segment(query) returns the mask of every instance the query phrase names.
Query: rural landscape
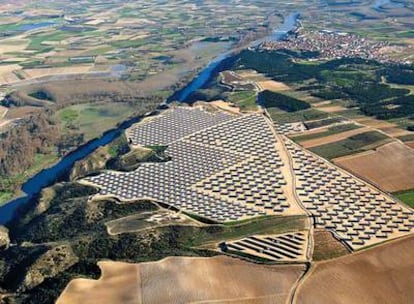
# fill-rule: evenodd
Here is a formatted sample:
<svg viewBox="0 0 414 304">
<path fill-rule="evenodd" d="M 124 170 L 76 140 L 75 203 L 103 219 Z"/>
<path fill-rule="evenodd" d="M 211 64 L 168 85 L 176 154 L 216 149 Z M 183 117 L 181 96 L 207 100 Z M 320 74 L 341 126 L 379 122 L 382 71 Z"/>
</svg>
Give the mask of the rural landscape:
<svg viewBox="0 0 414 304">
<path fill-rule="evenodd" d="M 47 1 L 0 1 L 0 304 L 47 303 L 71 304 L 84 303 L 275 303 L 286 304 L 335 303 L 412 303 L 414 278 L 414 85 L 414 5 L 410 0 L 290 1 L 190 1 Z"/>
</svg>

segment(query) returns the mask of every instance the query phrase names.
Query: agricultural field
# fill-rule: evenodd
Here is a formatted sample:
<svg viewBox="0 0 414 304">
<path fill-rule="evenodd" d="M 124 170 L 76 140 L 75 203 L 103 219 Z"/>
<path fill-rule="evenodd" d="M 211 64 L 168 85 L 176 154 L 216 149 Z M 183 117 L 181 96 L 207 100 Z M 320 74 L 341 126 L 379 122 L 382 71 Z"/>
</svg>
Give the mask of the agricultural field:
<svg viewBox="0 0 414 304">
<path fill-rule="evenodd" d="M 292 140 L 299 143 L 306 142 L 311 140 L 318 139 L 328 136 L 334 135 L 353 130 L 361 128 L 361 127 L 355 124 L 349 123 L 345 124 L 343 124 L 335 125 L 327 127 L 318 128 L 315 130 L 306 131 L 300 134 L 295 134 L 291 136 Z"/>
<path fill-rule="evenodd" d="M 394 193 L 393 195 L 406 204 L 413 208 L 414 206 L 414 190 L 412 189 L 410 190 L 402 191 Z"/>
<path fill-rule="evenodd" d="M 18 195 L 21 183 L 69 152 L 132 117 L 139 118 L 117 138 L 80 159 L 51 186 L 28 198 L 12 220 L 0 227 L 0 302 L 37 304 L 48 303 L 172 303 L 354 303 L 356 298 L 367 303 L 410 303 L 413 298 L 414 173 L 413 169 L 414 113 L 413 20 L 414 5 L 408 0 L 388 1 L 367 0 L 353 1 L 320 0 L 270 1 L 120 1 L 0 1 L 0 204 Z M 357 51 L 368 56 L 326 56 L 298 48 L 266 49 L 266 43 L 251 45 L 252 41 L 285 32 L 279 26 L 293 16 L 298 12 L 297 30 L 334 32 L 337 37 L 357 34 L 359 40 L 382 46 L 378 57 L 368 49 Z M 192 92 L 184 102 L 163 103 L 177 95 L 199 71 L 210 73 L 203 86 Z M 208 62 L 229 54 L 211 73 Z"/>
<path fill-rule="evenodd" d="M 168 3 L 125 3 L 117 1 L 100 5 L 89 1 L 82 1 L 82 9 L 74 8 L 72 3 L 63 0 L 51 4 L 39 3 L 36 7 L 22 2 L 12 4 L 9 11 L 0 11 L 0 29 L 3 34 L 0 52 L 1 60 L 8 64 L 0 68 L 1 84 L 15 84 L 21 81 L 28 83 L 40 77 L 54 75 L 60 76 L 71 74 L 100 76 L 103 72 L 107 78 L 125 78 L 133 80 L 143 80 L 152 75 L 163 73 L 187 63 L 192 65 L 180 70 L 183 72 L 194 69 L 248 36 L 263 35 L 269 30 L 266 26 L 272 26 L 282 19 L 275 14 L 275 9 L 270 1 L 261 5 L 252 4 L 248 6 L 238 4 L 236 0 L 226 4 L 217 2 L 194 4 L 190 1 L 181 1 L 179 5 Z M 230 10 L 231 14 L 223 14 L 218 18 L 210 18 L 219 10 Z M 17 10 L 24 11 L 24 15 L 18 15 Z M 237 25 L 238 33 L 233 30 Z M 241 20 L 244 27 L 239 27 Z"/>
<path fill-rule="evenodd" d="M 340 157 L 357 153 L 374 149 L 390 141 L 391 139 L 385 135 L 377 131 L 369 131 L 367 132 L 361 133 L 354 135 L 352 135 L 345 139 L 326 144 L 319 145 L 314 147 L 310 148 L 311 151 L 327 159 L 331 160 Z M 358 128 L 356 131 L 360 131 Z"/>
<path fill-rule="evenodd" d="M 412 211 L 388 195 L 333 165 L 316 157 L 291 141 L 281 132 L 283 125 L 277 127 L 262 113 L 245 113 L 226 110 L 222 101 L 212 104 L 198 103 L 190 107 L 175 105 L 130 127 L 123 136 L 77 163 L 70 176 L 73 181 L 55 184 L 35 198 L 19 220 L 13 223 L 13 240 L 17 245 L 6 250 L 0 261 L 11 266 L 0 276 L 1 287 L 13 293 L 9 298 L 30 303 L 47 303 L 58 299 L 59 303 L 94 302 L 98 293 L 116 302 L 120 299 L 164 303 L 170 299 L 186 298 L 190 301 L 210 301 L 252 303 L 286 303 L 301 276 L 313 260 L 330 260 L 354 251 L 410 235 L 412 231 Z M 121 168 L 124 161 L 137 162 L 133 168 Z M 20 265 L 29 253 L 31 257 L 28 268 Z M 63 263 L 55 264 L 46 262 L 56 258 L 62 259 Z M 65 113 L 67 121 L 75 119 L 73 113 Z M 170 288 L 171 281 L 184 283 Z M 387 217 L 382 218 L 377 210 L 382 210 Z M 310 216 L 315 220 L 316 227 L 311 226 Z M 154 292 L 160 288 L 170 292 L 166 293 Z M 59 254 L 61 246 L 65 244 L 64 254 Z M 115 262 L 101 262 L 109 259 Z"/>
<path fill-rule="evenodd" d="M 227 101 L 232 103 L 239 107 L 241 111 L 257 111 L 257 92 L 251 91 L 242 91 L 240 92 L 234 92 L 229 95 L 227 99 Z"/>
<path fill-rule="evenodd" d="M 309 272 L 305 280 L 300 284 L 295 297 L 295 303 L 352 303 L 358 298 L 360 302 L 367 303 L 409 303 L 414 296 L 414 292 L 411 286 L 414 282 L 412 274 L 414 267 L 411 253 L 414 248 L 414 237 L 411 236 L 403 239 L 394 241 L 379 247 L 373 248 L 354 254 L 327 261 L 317 262 Z"/>
<path fill-rule="evenodd" d="M 412 165 L 414 161 L 414 150 L 399 142 L 392 142 L 365 153 L 339 158 L 333 160 L 334 163 L 357 175 L 365 178 L 387 192 L 397 192 L 414 188 L 414 169 Z"/>
<path fill-rule="evenodd" d="M 329 135 L 328 131 L 323 137 L 323 135 L 319 138 L 302 141 L 300 143 L 303 147 L 308 149 L 310 148 L 319 146 L 336 142 L 347 139 L 352 136 L 354 136 L 369 131 L 369 129 L 361 128 L 355 128 L 357 129 L 346 130 L 342 132 L 340 130 L 338 133 Z M 330 131 L 334 133 L 336 133 L 335 128 L 334 131 Z"/>
<path fill-rule="evenodd" d="M 247 301 L 258 303 L 285 303 L 291 288 L 303 271 L 303 265 L 272 266 L 256 265 L 226 257 L 206 258 L 171 257 L 160 261 L 137 264 L 129 264 L 114 262 L 102 262 L 98 264 L 102 270 L 102 277 L 98 280 L 75 279 L 67 287 L 58 300 L 58 304 L 85 303 L 95 303 L 96 299 L 103 297 L 111 302 L 157 303 L 178 302 L 190 303 L 188 302 L 220 301 L 221 303 Z"/>
</svg>

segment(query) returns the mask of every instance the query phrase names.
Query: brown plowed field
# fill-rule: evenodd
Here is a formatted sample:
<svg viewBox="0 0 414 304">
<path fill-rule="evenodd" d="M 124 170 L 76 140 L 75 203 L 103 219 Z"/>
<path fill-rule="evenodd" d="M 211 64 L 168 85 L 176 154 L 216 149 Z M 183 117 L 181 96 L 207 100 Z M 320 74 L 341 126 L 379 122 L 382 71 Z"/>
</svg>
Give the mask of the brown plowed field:
<svg viewBox="0 0 414 304">
<path fill-rule="evenodd" d="M 291 88 L 282 82 L 280 82 L 272 80 L 265 80 L 267 81 L 262 81 L 258 82 L 258 84 L 263 90 L 278 91 L 283 91 L 288 90 Z"/>
<path fill-rule="evenodd" d="M 80 303 L 84 304 L 107 303 L 121 303 L 126 304 L 131 303 L 142 303 L 140 288 L 140 275 L 136 264 L 131 264 L 119 262 L 100 262 L 99 266 L 102 272 L 102 276 L 99 280 L 81 279 L 76 279 L 71 281 L 57 301 L 57 304 L 69 304 Z"/>
<path fill-rule="evenodd" d="M 376 304 L 380 303 L 395 304 L 413 303 L 414 295 L 414 261 L 413 257 L 414 247 L 414 236 L 399 240 L 355 254 L 342 257 L 329 261 L 317 263 L 299 287 L 296 294 L 296 303 L 301 304 L 315 303 L 320 304 L 352 303 L 365 304 Z"/>
<path fill-rule="evenodd" d="M 301 142 L 300 144 L 305 148 L 309 148 L 318 146 L 330 143 L 335 142 L 346 139 L 352 136 L 370 131 L 369 129 L 365 128 L 359 128 L 352 130 L 343 132 L 336 134 L 323 137 L 309 140 Z"/>
<path fill-rule="evenodd" d="M 410 189 L 414 188 L 414 150 L 399 142 L 393 142 L 382 146 L 370 153 L 364 153 L 351 156 L 334 159 L 334 163 L 350 171 L 355 174 L 365 178 L 380 187 L 384 190 L 389 192 L 393 192 Z"/>
<path fill-rule="evenodd" d="M 325 106 L 317 107 L 318 110 L 328 113 L 333 113 L 337 112 L 346 111 L 347 109 L 347 108 L 337 105 L 335 106 Z"/>
<path fill-rule="evenodd" d="M 411 148 L 414 149 L 414 141 L 411 141 L 409 142 L 404 143 Z"/>
<path fill-rule="evenodd" d="M 98 280 L 75 279 L 70 282 L 58 300 L 57 304 L 92 303 L 197 303 L 285 303 L 292 288 L 304 269 L 304 265 L 290 265 L 266 266 L 254 264 L 227 257 L 221 256 L 212 258 L 171 257 L 157 262 L 134 264 L 129 264 L 117 262 L 102 262 L 98 264 L 102 269 L 102 277 Z"/>
</svg>

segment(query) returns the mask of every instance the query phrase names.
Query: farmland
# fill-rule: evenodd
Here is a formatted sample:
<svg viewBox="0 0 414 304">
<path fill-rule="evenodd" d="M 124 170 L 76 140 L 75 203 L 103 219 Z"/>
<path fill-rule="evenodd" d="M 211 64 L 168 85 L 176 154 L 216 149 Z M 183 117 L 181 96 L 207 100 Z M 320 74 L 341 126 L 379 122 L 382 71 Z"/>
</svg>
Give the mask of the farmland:
<svg viewBox="0 0 414 304">
<path fill-rule="evenodd" d="M 407 191 L 402 191 L 394 193 L 395 196 L 402 201 L 411 207 L 414 207 L 414 190 L 405 190 Z"/>
<path fill-rule="evenodd" d="M 317 263 L 311 270 L 309 274 L 299 287 L 297 294 L 295 303 L 351 303 L 357 298 L 360 302 L 367 303 L 409 303 L 414 295 L 411 287 L 414 282 L 412 274 L 414 267 L 411 254 L 414 244 L 414 237 L 410 237 L 392 242 L 376 248 L 372 248 L 353 255 L 346 256 L 336 259 Z"/>
<path fill-rule="evenodd" d="M 17 205 L 15 216 L 0 228 L 0 302 L 10 303 L 223 303 L 230 304 L 277 303 L 353 303 L 356 299 L 366 303 L 410 303 L 414 297 L 412 252 L 414 243 L 413 174 L 414 109 L 411 18 L 414 7 L 406 0 L 379 4 L 374 1 L 237 1 L 110 1 L 68 0 L 30 2 L 18 0 L 0 5 L 0 148 L 0 202 L 16 196 L 24 180 L 64 156 L 64 161 L 47 188 L 39 184 L 23 204 Z M 251 41 L 285 31 L 271 31 L 296 14 L 300 13 L 294 30 L 280 44 L 294 47 L 271 49 L 268 41 L 252 46 Z M 73 153 L 67 153 L 132 117 L 137 118 Z M 303 29 L 309 37 L 326 37 L 320 40 L 302 39 L 303 46 L 293 45 Z M 185 86 L 191 94 L 182 103 L 173 100 Z M 213 58 L 227 58 L 206 66 Z"/>
<path fill-rule="evenodd" d="M 227 112 L 220 102 L 211 104 L 197 103 L 191 107 L 175 105 L 130 127 L 123 137 L 97 151 L 90 157 L 77 163 L 71 175 L 73 182 L 59 183 L 44 191 L 39 198 L 34 198 L 21 218 L 12 223 L 14 245 L 7 250 L 0 260 L 11 265 L 2 275 L 3 288 L 12 291 L 19 289 L 11 298 L 29 303 L 44 303 L 58 299 L 62 303 L 95 301 L 98 292 L 115 301 L 123 297 L 133 300 L 141 298 L 154 303 L 185 297 L 190 301 L 202 300 L 262 302 L 286 301 L 296 281 L 305 269 L 304 264 L 316 260 L 330 259 L 411 234 L 412 211 L 376 188 L 309 153 L 289 139 L 262 113 Z M 57 254 L 56 244 L 65 243 L 64 264 L 49 264 L 44 261 Z M 134 170 L 119 171 L 116 163 L 133 154 Z M 145 158 L 145 149 L 168 157 L 167 161 L 161 157 Z M 30 268 L 22 268 L 20 261 L 28 255 L 31 251 Z M 63 116 L 67 121 L 76 120 L 76 112 L 66 111 Z M 184 283 L 171 289 L 168 285 L 172 280 Z M 42 273 L 35 279 L 31 279 L 31 272 Z M 316 227 L 310 227 L 310 215 L 315 221 Z M 106 266 L 101 260 L 116 260 Z M 170 292 L 157 294 L 158 287 Z M 109 284 L 119 284 L 119 288 L 108 288 Z M 98 261 L 103 271 L 99 279 Z M 198 292 L 208 285 L 208 293 Z M 139 263 L 118 265 L 119 262 Z M 143 286 L 138 294 L 136 286 Z"/>
<path fill-rule="evenodd" d="M 71 282 L 58 300 L 59 304 L 84 303 L 94 303 L 97 298 L 104 297 L 114 302 L 124 301 L 139 303 L 145 303 L 188 302 L 211 301 L 230 302 L 243 300 L 256 301 L 262 301 L 259 299 L 273 300 L 274 303 L 284 303 L 292 286 L 303 270 L 303 266 L 261 266 L 225 257 L 206 258 L 171 257 L 160 261 L 138 264 L 128 264 L 113 262 L 101 262 L 102 276 L 99 281 L 94 281 L 82 279 L 77 279 Z"/>
<path fill-rule="evenodd" d="M 353 156 L 334 159 L 334 162 L 338 165 L 360 176 L 364 177 L 384 190 L 388 192 L 396 192 L 414 188 L 414 171 L 411 165 L 414 160 L 414 151 L 405 145 L 397 142 L 393 142 L 380 147 L 371 152 L 353 155 Z"/>
<path fill-rule="evenodd" d="M 376 131 L 367 132 L 353 135 L 345 139 L 341 140 L 331 143 L 317 146 L 309 149 L 313 152 L 321 156 L 330 160 L 336 158 L 351 154 L 353 154 L 371 149 L 379 146 L 387 141 L 388 137 Z"/>
</svg>

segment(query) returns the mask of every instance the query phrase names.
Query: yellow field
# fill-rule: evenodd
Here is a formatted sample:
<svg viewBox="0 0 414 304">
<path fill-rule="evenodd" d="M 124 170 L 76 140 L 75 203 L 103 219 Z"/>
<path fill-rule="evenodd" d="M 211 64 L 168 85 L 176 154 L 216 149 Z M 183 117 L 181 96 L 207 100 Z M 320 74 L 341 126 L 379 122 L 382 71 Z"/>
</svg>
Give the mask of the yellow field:
<svg viewBox="0 0 414 304">
<path fill-rule="evenodd" d="M 12 72 L 16 71 L 21 70 L 21 67 L 19 65 L 15 64 L 10 64 L 12 65 L 4 65 L 0 66 L 0 85 L 5 84 L 11 83 L 19 80 L 19 78 Z"/>
<path fill-rule="evenodd" d="M 62 67 L 55 68 L 51 68 L 31 69 L 25 69 L 24 72 L 26 79 L 31 79 L 46 76 L 56 75 L 63 74 L 80 74 L 90 72 L 93 67 L 92 65 L 84 65 L 80 66 Z"/>
<path fill-rule="evenodd" d="M 283 91 L 288 90 L 291 88 L 285 84 L 284 83 L 272 80 L 265 80 L 267 81 L 262 81 L 258 82 L 258 85 L 263 89 L 261 90 L 279 91 Z"/>
<path fill-rule="evenodd" d="M 199 303 L 203 302 L 230 303 L 268 303 L 283 304 L 287 299 L 290 291 L 304 269 L 303 265 L 289 265 L 267 266 L 254 264 L 228 257 L 218 256 L 220 257 L 208 258 L 171 257 L 157 262 L 130 264 L 115 262 L 99 262 L 102 272 L 102 277 L 98 280 L 76 279 L 71 281 L 58 299 L 57 304 L 94 303 L 150 303 L 154 304 L 175 303 Z"/>
</svg>

